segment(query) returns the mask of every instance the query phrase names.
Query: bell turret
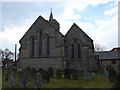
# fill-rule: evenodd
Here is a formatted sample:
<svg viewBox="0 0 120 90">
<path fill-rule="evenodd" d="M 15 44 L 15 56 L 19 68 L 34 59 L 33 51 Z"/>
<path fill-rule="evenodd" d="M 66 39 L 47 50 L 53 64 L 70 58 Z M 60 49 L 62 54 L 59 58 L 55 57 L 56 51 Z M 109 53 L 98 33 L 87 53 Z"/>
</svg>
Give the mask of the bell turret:
<svg viewBox="0 0 120 90">
<path fill-rule="evenodd" d="M 51 11 L 49 19 L 49 21 L 52 21 L 53 20 L 53 16 L 52 11 Z"/>
<path fill-rule="evenodd" d="M 51 11 L 49 19 L 49 23 L 52 25 L 55 30 L 59 31 L 59 27 L 60 29 L 59 24 L 54 18 L 53 20 L 53 16 L 52 11 Z"/>
</svg>

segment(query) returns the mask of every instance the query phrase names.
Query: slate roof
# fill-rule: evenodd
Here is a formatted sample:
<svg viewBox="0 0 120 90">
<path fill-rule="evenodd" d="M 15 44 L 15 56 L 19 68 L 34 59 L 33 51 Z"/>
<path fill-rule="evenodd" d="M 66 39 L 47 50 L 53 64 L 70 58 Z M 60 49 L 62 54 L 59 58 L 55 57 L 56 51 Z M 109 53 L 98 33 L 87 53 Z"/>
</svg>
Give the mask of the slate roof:
<svg viewBox="0 0 120 90">
<path fill-rule="evenodd" d="M 76 30 L 72 28 L 77 27 L 81 32 L 82 33 L 89 39 L 92 41 L 93 41 L 81 28 L 75 23 L 73 23 L 73 24 L 65 35 L 65 37 L 69 34 L 71 30 Z M 79 33 L 79 32 L 78 31 L 78 33 Z"/>
<path fill-rule="evenodd" d="M 25 39 L 25 37 L 29 31 L 30 31 L 33 26 L 35 26 L 36 23 L 41 21 L 42 22 L 43 21 L 47 23 L 45 24 L 49 24 L 51 27 L 52 28 L 54 27 L 48 22 L 50 21 L 46 20 L 40 15 L 31 26 L 23 36 L 19 41 L 20 43 L 24 37 Z M 62 35 L 63 36 L 64 36 L 59 30 L 58 33 Z M 59 24 L 55 19 L 52 19 L 56 21 L 54 22 L 57 22 Z"/>
<path fill-rule="evenodd" d="M 13 65 L 15 62 L 13 60 L 9 59 L 5 59 L 5 60 L 1 62 L 8 65 Z"/>
<path fill-rule="evenodd" d="M 114 51 L 112 50 L 110 51 L 108 51 L 96 52 L 96 54 L 94 54 L 99 56 L 99 60 L 111 60 L 115 59 L 120 60 L 120 50 L 116 50 L 118 51 L 114 50 Z"/>
</svg>

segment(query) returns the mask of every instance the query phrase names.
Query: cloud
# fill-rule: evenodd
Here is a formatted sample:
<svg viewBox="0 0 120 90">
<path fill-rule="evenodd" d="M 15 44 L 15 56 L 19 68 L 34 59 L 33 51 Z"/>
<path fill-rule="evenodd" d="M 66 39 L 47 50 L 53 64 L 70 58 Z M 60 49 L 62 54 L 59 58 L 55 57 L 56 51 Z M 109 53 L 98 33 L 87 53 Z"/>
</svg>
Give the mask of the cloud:
<svg viewBox="0 0 120 90">
<path fill-rule="evenodd" d="M 55 9 L 57 11 L 57 16 L 55 16 L 55 18 L 60 24 L 60 31 L 65 35 L 72 25 L 74 23 L 75 23 L 94 40 L 94 43 L 98 43 L 103 44 L 107 47 L 107 49 L 112 47 L 115 46 L 116 46 L 117 41 L 117 36 L 116 34 L 118 29 L 117 28 L 117 17 L 116 13 L 117 13 L 116 7 L 104 12 L 105 17 L 106 16 L 110 16 L 110 17 L 110 19 L 105 20 L 102 18 L 101 17 L 100 21 L 96 21 L 94 24 L 91 22 L 82 22 L 81 20 L 82 16 L 78 13 L 75 12 L 81 12 L 85 10 L 86 10 L 87 6 L 90 5 L 94 7 L 98 6 L 101 4 L 105 4 L 111 2 L 116 2 L 119 0 L 74 0 L 76 1 L 70 0 L 63 0 L 59 2 L 65 2 L 60 4 L 59 5 L 57 8 L 58 3 L 57 2 L 54 8 L 53 6 L 53 14 Z M 42 15 L 46 20 L 46 17 L 49 17 L 49 14 L 47 14 L 47 10 L 49 12 L 46 8 L 51 8 L 52 4 L 47 7 L 46 4 L 44 4 L 40 7 L 40 10 L 37 8 L 37 11 L 35 11 L 35 8 L 39 6 L 41 6 L 38 4 L 33 10 L 32 7 L 37 4 L 33 3 L 35 4 L 32 4 L 31 11 L 28 11 L 26 17 L 24 17 L 24 19 L 22 19 L 22 17 L 19 16 L 20 18 L 18 18 L 23 20 L 21 22 L 19 23 L 24 23 L 19 25 L 13 24 L 12 26 L 10 23 L 9 28 L 6 24 L 3 32 L 0 32 L 0 40 L 2 44 L 3 42 L 2 46 L 0 43 L 0 47 L 3 48 L 7 47 L 9 48 L 13 47 L 12 50 L 14 49 L 14 44 L 19 44 L 19 42 L 18 42 L 22 37 L 35 20 L 33 13 L 37 15 L 39 15 L 44 14 Z M 15 21 L 18 20 L 18 19 L 14 18 L 13 18 Z M 32 17 L 28 17 L 29 14 Z M 62 8 L 62 9 L 60 12 L 59 10 Z M 45 9 L 45 10 L 42 11 L 42 9 Z M 16 12 L 17 14 L 17 11 L 13 12 L 15 13 Z M 22 12 L 24 10 L 23 8 Z M 33 17 L 33 19 L 30 18 Z M 32 11 L 32 15 L 31 13 Z M 59 15 L 58 13 L 59 11 Z M 113 15 L 111 16 L 109 15 Z M 45 5 L 45 8 L 44 7 Z"/>
<path fill-rule="evenodd" d="M 117 47 L 118 45 L 118 24 L 117 19 L 118 21 L 118 16 L 116 15 L 109 20 L 104 20 L 98 21 L 96 22 L 97 26 L 94 30 L 90 31 L 90 36 L 94 38 L 95 43 L 98 43 L 104 45 L 106 48 L 106 50 L 112 49 L 114 47 L 112 46 Z"/>
<path fill-rule="evenodd" d="M 118 13 L 118 6 L 115 7 L 109 10 L 104 12 L 104 15 L 113 15 L 117 13 Z"/>
<path fill-rule="evenodd" d="M 88 5 L 96 6 L 102 4 L 106 4 L 111 2 L 118 3 L 119 0 L 74 0 L 76 1 L 70 0 L 61 0 L 69 4 L 70 3 L 74 4 L 74 3 L 81 4 L 82 4 L 82 7 L 78 7 L 80 9 Z M 79 6 L 78 5 L 76 6 L 75 4 L 75 7 Z"/>
<path fill-rule="evenodd" d="M 64 12 L 62 15 L 63 16 L 57 19 L 60 21 L 61 29 L 61 33 L 62 31 L 64 35 L 65 34 L 74 22 L 85 32 L 94 40 L 94 44 L 97 43 L 101 44 L 106 47 L 105 50 L 109 50 L 113 48 L 113 47 L 117 47 L 118 45 L 118 18 L 117 14 L 118 9 L 117 8 L 119 7 L 115 6 L 112 8 L 104 12 L 103 14 L 108 17 L 109 15 L 109 18 L 108 19 L 100 18 L 99 21 L 97 19 L 94 23 L 94 24 L 91 22 L 84 22 L 80 21 L 82 17 L 79 14 L 80 18 L 75 18 L 75 15 L 78 13 L 75 13 L 75 9 L 76 9 L 81 12 L 88 6 L 86 5 L 98 6 L 96 5 L 103 4 L 111 2 L 115 2 L 113 4 L 117 2 L 118 0 L 114 1 L 116 0 L 88 0 L 88 2 L 85 0 L 81 1 L 81 0 L 75 3 L 72 3 L 66 5 Z M 82 7 L 81 8 L 80 10 L 80 6 L 81 4 L 79 3 L 84 3 Z M 85 3 L 83 2 L 86 1 Z M 74 4 L 76 5 L 75 7 Z M 77 3 L 79 4 L 76 4 Z M 73 5 L 73 8 L 72 6 Z"/>
<path fill-rule="evenodd" d="M 1 40 L 0 49 L 1 47 L 4 51 L 5 48 L 11 49 L 9 50 L 14 51 L 14 45 L 17 44 L 19 49 L 19 46 L 20 48 L 19 41 L 29 28 L 31 26 L 31 22 L 34 22 L 31 20 L 26 20 L 22 26 L 16 26 L 4 27 L 4 31 L 2 32 L 0 32 L 0 42 Z"/>
<path fill-rule="evenodd" d="M 104 12 L 105 17 L 106 16 L 109 16 L 109 19 L 105 19 L 105 21 L 102 17 L 99 21 L 97 19 L 94 24 L 91 22 L 84 22 L 80 21 L 82 17 L 80 15 L 80 18 L 76 18 L 76 20 L 74 16 L 76 15 L 75 10 L 76 9 L 80 11 L 81 13 L 83 9 L 84 10 L 87 6 L 85 6 L 86 4 L 83 4 L 83 8 L 79 9 L 81 4 L 80 5 L 76 4 L 75 3 L 70 3 L 70 4 L 66 6 L 64 12 L 60 18 L 58 20 L 60 21 L 61 29 L 61 33 L 62 31 L 64 35 L 65 34 L 74 22 L 86 33 L 94 40 L 94 44 L 97 43 L 98 43 L 106 47 L 105 50 L 109 50 L 113 48 L 113 47 L 117 47 L 118 45 L 118 19 L 117 12 L 118 14 L 117 10 L 118 12 L 117 6 L 110 9 Z M 91 5 L 95 6 L 99 4 L 105 4 L 103 3 L 113 2 L 113 0 L 94 0 L 94 2 L 93 4 L 93 0 L 89 0 L 89 2 L 85 1 L 87 2 L 87 4 L 91 4 Z M 83 0 L 83 2 L 79 1 L 76 3 L 80 2 L 83 3 L 85 0 Z M 73 4 L 73 8 L 72 5 L 72 4 Z M 75 7 L 74 4 L 76 5 Z M 117 0 L 116 1 L 117 3 Z"/>
<path fill-rule="evenodd" d="M 96 6 L 102 4 L 106 4 L 110 2 L 118 2 L 120 0 L 87 0 L 87 3 L 91 5 Z"/>
</svg>

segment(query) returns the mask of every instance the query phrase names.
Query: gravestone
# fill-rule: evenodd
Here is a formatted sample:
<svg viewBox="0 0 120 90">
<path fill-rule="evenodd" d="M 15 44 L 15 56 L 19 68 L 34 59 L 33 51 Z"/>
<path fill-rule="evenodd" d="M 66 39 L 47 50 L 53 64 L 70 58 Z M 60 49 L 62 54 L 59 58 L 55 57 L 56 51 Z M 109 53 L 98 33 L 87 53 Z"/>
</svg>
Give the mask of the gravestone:
<svg viewBox="0 0 120 90">
<path fill-rule="evenodd" d="M 62 70 L 61 69 L 57 69 L 56 72 L 56 78 L 62 78 Z"/>
<path fill-rule="evenodd" d="M 27 88 L 28 86 L 28 68 L 24 69 L 21 73 L 20 78 L 20 88 Z"/>
<path fill-rule="evenodd" d="M 40 72 L 42 79 L 42 83 L 44 81 L 43 77 L 44 73 L 44 69 L 43 68 L 39 68 L 38 71 Z"/>
<path fill-rule="evenodd" d="M 74 80 L 78 80 L 78 71 L 76 69 L 72 69 L 71 71 L 72 79 Z"/>
<path fill-rule="evenodd" d="M 110 65 L 107 65 L 106 68 L 106 75 L 108 79 L 109 77 L 109 71 Z"/>
<path fill-rule="evenodd" d="M 91 76 L 93 80 L 94 80 L 96 76 L 96 72 L 94 70 L 92 73 L 91 71 Z"/>
<path fill-rule="evenodd" d="M 50 78 L 48 71 L 43 71 L 43 77 L 42 75 L 43 79 L 43 82 L 49 82 Z"/>
<path fill-rule="evenodd" d="M 109 82 L 114 82 L 117 76 L 117 74 L 114 68 L 111 66 L 108 71 L 109 77 Z"/>
<path fill-rule="evenodd" d="M 10 68 L 6 68 L 5 73 L 5 80 L 8 81 L 8 76 Z"/>
<path fill-rule="evenodd" d="M 43 82 L 42 77 L 39 71 L 35 71 L 33 75 L 33 88 L 41 88 L 42 86 L 42 80 Z"/>
<path fill-rule="evenodd" d="M 48 72 L 51 78 L 53 78 L 53 68 L 49 67 L 48 70 Z"/>
<path fill-rule="evenodd" d="M 70 79 L 70 69 L 69 68 L 65 68 L 64 71 L 64 78 L 69 79 Z"/>
<path fill-rule="evenodd" d="M 85 80 L 90 80 L 90 72 L 86 71 L 85 72 L 84 74 L 85 78 L 84 76 Z"/>
<path fill-rule="evenodd" d="M 9 68 L 8 75 L 8 82 L 10 87 L 15 87 L 15 72 L 12 66 L 11 71 Z"/>
</svg>

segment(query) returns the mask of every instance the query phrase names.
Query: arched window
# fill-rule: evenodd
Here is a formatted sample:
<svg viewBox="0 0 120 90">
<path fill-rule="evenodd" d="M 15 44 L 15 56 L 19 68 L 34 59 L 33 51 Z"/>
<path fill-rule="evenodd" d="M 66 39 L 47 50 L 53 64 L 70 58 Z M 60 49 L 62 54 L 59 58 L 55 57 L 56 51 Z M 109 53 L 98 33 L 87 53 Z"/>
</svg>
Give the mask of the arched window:
<svg viewBox="0 0 120 90">
<path fill-rule="evenodd" d="M 81 51 L 80 44 L 78 44 L 78 58 L 81 58 Z"/>
<path fill-rule="evenodd" d="M 74 58 L 74 44 L 72 44 L 71 47 L 71 57 Z"/>
<path fill-rule="evenodd" d="M 35 41 L 33 37 L 31 40 L 31 55 L 34 56 L 35 54 Z"/>
<path fill-rule="evenodd" d="M 42 32 L 40 30 L 39 35 L 39 55 L 42 55 Z"/>
<path fill-rule="evenodd" d="M 48 35 L 47 40 L 47 55 L 51 54 L 50 53 L 50 39 Z"/>
</svg>

